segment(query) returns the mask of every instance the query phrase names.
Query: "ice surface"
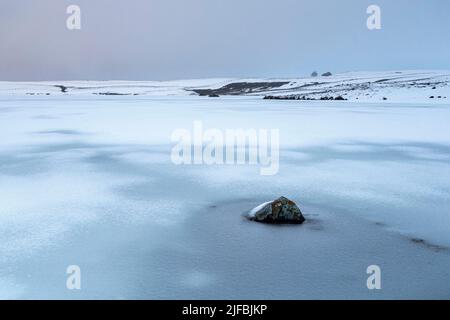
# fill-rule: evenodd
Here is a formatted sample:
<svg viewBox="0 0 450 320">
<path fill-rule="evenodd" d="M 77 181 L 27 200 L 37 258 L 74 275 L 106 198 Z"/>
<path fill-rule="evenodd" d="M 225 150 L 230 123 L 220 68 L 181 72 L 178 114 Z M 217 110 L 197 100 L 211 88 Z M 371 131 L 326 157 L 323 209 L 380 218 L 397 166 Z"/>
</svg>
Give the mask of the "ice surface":
<svg viewBox="0 0 450 320">
<path fill-rule="evenodd" d="M 262 299 L 271 298 L 450 298 L 450 213 L 450 105 L 439 103 L 372 103 L 263 100 L 259 97 L 236 97 L 211 99 L 193 96 L 89 96 L 71 95 L 41 96 L 8 95 L 0 98 L 0 298 L 188 298 Z M 192 130 L 193 120 L 202 120 L 205 128 L 280 128 L 281 147 L 280 170 L 276 176 L 260 176 L 258 166 L 173 165 L 170 159 L 171 132 L 177 128 Z M 247 222 L 241 215 L 257 205 L 283 195 L 296 202 L 308 221 L 302 226 L 269 226 Z M 383 277 L 381 292 L 366 289 L 366 267 L 372 264 L 380 265 Z M 73 264 L 80 265 L 82 272 L 82 291 L 66 290 L 66 267 Z"/>
</svg>

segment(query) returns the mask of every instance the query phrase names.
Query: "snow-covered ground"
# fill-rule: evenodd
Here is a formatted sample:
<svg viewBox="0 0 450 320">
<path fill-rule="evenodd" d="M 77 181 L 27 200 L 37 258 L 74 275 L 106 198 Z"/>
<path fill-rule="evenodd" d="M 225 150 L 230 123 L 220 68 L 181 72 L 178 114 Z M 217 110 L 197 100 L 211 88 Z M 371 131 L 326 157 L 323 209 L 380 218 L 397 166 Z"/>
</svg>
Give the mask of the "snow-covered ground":
<svg viewBox="0 0 450 320">
<path fill-rule="evenodd" d="M 214 82 L 198 81 L 167 86 L 159 95 L 106 96 L 80 93 L 82 88 L 64 94 L 52 84 L 34 83 L 2 83 L 0 92 L 0 298 L 188 298 L 262 299 L 335 298 L 450 298 L 450 104 L 445 100 L 425 99 L 407 103 L 387 101 L 294 101 L 264 100 L 258 95 L 211 98 L 192 95 L 185 88 L 214 87 Z M 192 129 L 194 120 L 201 120 L 206 128 L 231 129 L 236 128 L 279 129 L 281 146 L 280 169 L 276 176 L 260 176 L 258 165 L 176 165 L 171 162 L 171 133 L 178 128 Z M 249 222 L 241 217 L 245 211 L 282 195 L 295 200 L 308 220 L 299 226 L 270 226 Z M 79 264 L 82 274 L 82 289 L 73 291 L 66 289 L 66 267 Z M 382 290 L 367 290 L 366 267 L 379 264 L 382 272 Z M 122 93 L 149 89 L 135 88 L 135 83 L 119 84 Z M 26 95 L 30 92 L 46 93 L 52 87 L 51 95 Z M 448 85 L 429 90 L 448 92 Z M 219 88 L 232 80 L 216 80 Z"/>
<path fill-rule="evenodd" d="M 87 96 L 98 95 L 177 96 L 195 95 L 203 90 L 222 95 L 233 95 L 295 97 L 306 99 L 319 99 L 323 97 L 336 97 L 341 96 L 349 101 L 368 102 L 372 101 L 407 102 L 427 102 L 447 104 L 450 98 L 450 70 L 436 71 L 412 70 L 410 71 L 350 72 L 328 76 L 308 77 L 292 79 L 206 79 L 175 81 L 63 81 L 41 82 L 0 82 L 0 96 L 17 95 L 21 96 L 78 95 Z"/>
</svg>

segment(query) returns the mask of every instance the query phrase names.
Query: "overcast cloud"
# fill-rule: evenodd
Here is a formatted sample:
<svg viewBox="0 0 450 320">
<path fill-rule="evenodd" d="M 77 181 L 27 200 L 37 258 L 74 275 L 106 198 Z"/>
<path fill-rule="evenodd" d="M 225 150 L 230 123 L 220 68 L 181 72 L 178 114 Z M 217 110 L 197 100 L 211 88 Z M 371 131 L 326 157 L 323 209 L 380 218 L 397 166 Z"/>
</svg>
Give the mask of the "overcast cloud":
<svg viewBox="0 0 450 320">
<path fill-rule="evenodd" d="M 450 0 L 371 0 L 158 0 L 0 0 L 0 80 L 31 80 L 114 79 L 147 80 L 214 77 L 291 77 L 308 75 L 312 70 L 337 72 L 363 70 L 419 69 L 450 69 Z M 382 10 L 382 30 L 370 31 L 366 28 L 366 7 L 371 4 L 378 4 Z M 70 31 L 66 28 L 66 9 L 69 4 L 78 4 L 82 11 L 82 30 Z"/>
</svg>

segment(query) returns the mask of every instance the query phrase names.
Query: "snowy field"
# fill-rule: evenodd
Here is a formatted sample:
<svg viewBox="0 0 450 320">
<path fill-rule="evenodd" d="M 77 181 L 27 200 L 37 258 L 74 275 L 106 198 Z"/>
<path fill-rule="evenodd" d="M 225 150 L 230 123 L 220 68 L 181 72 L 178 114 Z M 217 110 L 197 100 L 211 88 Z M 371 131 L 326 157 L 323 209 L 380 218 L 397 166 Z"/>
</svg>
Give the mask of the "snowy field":
<svg viewBox="0 0 450 320">
<path fill-rule="evenodd" d="M 0 298 L 22 298 L 207 299 L 450 298 L 450 103 L 441 101 L 413 103 L 332 101 L 288 101 L 262 100 L 260 96 L 246 96 L 213 98 L 183 95 L 167 96 L 27 95 L 23 93 L 0 96 Z M 207 128 L 276 128 L 280 130 L 281 151 L 279 173 L 273 176 L 260 176 L 259 166 L 175 165 L 171 162 L 171 133 L 178 128 L 191 129 L 195 120 L 201 120 Z M 245 211 L 282 195 L 295 200 L 308 220 L 299 226 L 270 226 L 247 221 L 241 216 Z M 82 274 L 82 287 L 80 291 L 66 289 L 66 267 L 79 264 Z M 382 290 L 367 290 L 366 267 L 379 264 L 382 272 Z"/>
<path fill-rule="evenodd" d="M 260 79 L 206 79 L 167 81 L 61 81 L 27 82 L 0 82 L 0 96 L 52 96 L 56 95 L 85 96 L 117 96 L 121 95 L 134 96 L 178 96 L 195 95 L 201 91 L 223 95 L 266 96 L 283 97 L 297 97 L 316 100 L 325 97 L 334 97 L 341 96 L 349 101 L 360 102 L 375 102 L 379 101 L 444 104 L 449 104 L 450 98 L 450 70 L 445 70 L 404 70 L 400 71 L 366 72 L 350 72 L 326 76 L 296 78 Z"/>
</svg>

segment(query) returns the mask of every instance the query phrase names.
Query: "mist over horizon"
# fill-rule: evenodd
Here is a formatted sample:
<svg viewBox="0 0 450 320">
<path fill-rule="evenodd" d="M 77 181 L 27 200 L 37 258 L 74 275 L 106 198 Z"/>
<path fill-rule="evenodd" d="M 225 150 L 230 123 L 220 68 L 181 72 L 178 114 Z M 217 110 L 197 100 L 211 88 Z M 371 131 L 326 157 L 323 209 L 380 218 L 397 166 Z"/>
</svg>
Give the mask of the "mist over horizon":
<svg viewBox="0 0 450 320">
<path fill-rule="evenodd" d="M 138 0 L 109 2 L 105 0 L 64 0 L 20 1 L 4 0 L 0 5 L 0 80 L 7 81 L 116 80 L 168 80 L 214 78 L 292 78 L 309 76 L 312 71 L 337 73 L 359 71 L 417 70 L 421 69 L 438 70 L 450 69 L 450 43 L 444 39 L 450 30 L 447 14 L 450 10 L 450 2 L 412 0 L 386 1 L 350 0 L 343 3 L 331 0 L 305 1 L 285 0 L 260 2 L 255 0 L 240 1 L 176 0 Z M 81 30 L 67 30 L 66 25 L 66 9 L 71 3 L 81 7 Z M 381 6 L 382 30 L 367 30 L 367 7 L 372 4 Z"/>
</svg>

